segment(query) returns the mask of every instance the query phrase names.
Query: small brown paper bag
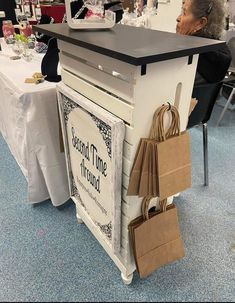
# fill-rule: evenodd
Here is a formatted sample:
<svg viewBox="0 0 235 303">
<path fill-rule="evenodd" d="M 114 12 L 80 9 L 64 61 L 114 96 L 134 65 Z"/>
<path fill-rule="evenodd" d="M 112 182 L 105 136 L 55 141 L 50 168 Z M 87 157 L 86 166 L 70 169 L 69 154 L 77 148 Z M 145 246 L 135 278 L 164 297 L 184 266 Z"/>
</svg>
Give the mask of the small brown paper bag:
<svg viewBox="0 0 235 303">
<path fill-rule="evenodd" d="M 134 195 L 138 195 L 139 191 L 140 180 L 142 172 L 143 162 L 146 151 L 147 140 L 143 139 L 141 139 L 138 146 L 134 161 L 134 163 L 131 174 L 132 176 L 132 181 L 133 182 L 129 183 L 128 191 Z"/>
<path fill-rule="evenodd" d="M 149 214 L 148 208 L 151 197 L 144 197 L 142 204 L 142 215 L 134 220 L 129 225 L 130 237 L 133 249 L 137 270 L 141 278 L 147 277 L 147 276 L 160 267 L 180 259 L 185 255 L 183 242 L 181 238 L 178 220 L 177 210 L 174 204 L 166 207 L 167 200 L 160 201 L 160 211 Z"/>
<path fill-rule="evenodd" d="M 143 163 L 140 177 L 139 188 L 139 196 L 141 192 L 147 193 L 152 192 L 152 163 L 153 145 L 155 143 L 150 141 L 152 140 L 147 140 L 145 144 L 146 144 L 146 149 L 145 154 L 143 158 Z"/>
</svg>

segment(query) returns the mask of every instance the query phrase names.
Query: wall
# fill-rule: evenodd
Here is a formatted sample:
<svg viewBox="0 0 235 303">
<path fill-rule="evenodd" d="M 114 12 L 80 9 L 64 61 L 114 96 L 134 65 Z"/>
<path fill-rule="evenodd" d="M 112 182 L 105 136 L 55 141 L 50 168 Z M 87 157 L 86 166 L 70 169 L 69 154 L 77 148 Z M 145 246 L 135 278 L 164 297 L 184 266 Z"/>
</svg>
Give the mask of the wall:
<svg viewBox="0 0 235 303">
<path fill-rule="evenodd" d="M 180 13 L 182 4 L 182 0 L 170 0 L 170 3 L 159 3 L 158 8 L 158 14 L 151 19 L 151 27 L 154 29 L 171 32 L 175 32 L 176 24 L 176 19 L 177 17 Z"/>
</svg>

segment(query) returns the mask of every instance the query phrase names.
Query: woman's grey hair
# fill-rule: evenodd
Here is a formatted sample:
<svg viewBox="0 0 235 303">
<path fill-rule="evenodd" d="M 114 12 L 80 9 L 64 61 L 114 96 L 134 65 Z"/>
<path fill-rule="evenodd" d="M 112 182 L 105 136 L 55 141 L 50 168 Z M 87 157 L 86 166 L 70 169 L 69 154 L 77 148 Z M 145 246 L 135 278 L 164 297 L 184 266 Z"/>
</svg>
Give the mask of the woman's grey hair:
<svg viewBox="0 0 235 303">
<path fill-rule="evenodd" d="M 192 2 L 191 11 L 195 18 L 199 19 L 203 17 L 207 17 L 208 21 L 205 27 L 196 33 L 197 36 L 205 37 L 209 38 L 218 39 L 221 37 L 222 32 L 224 28 L 225 19 L 224 0 L 191 0 Z"/>
</svg>

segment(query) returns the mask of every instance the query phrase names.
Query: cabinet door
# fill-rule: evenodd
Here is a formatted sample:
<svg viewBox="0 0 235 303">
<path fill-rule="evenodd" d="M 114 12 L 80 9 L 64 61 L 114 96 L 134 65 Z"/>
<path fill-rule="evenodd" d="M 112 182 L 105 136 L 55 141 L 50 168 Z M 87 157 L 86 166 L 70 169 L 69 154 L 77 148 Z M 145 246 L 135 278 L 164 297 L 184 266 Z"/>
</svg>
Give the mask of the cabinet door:
<svg viewBox="0 0 235 303">
<path fill-rule="evenodd" d="M 68 169 L 69 180 L 71 196 L 75 203 L 79 205 L 93 223 L 93 227 L 98 230 L 103 240 L 111 247 L 114 252 L 119 252 L 120 248 L 121 205 L 122 153 L 125 127 L 123 121 L 94 103 L 85 97 L 60 83 L 58 90 L 59 103 Z"/>
</svg>

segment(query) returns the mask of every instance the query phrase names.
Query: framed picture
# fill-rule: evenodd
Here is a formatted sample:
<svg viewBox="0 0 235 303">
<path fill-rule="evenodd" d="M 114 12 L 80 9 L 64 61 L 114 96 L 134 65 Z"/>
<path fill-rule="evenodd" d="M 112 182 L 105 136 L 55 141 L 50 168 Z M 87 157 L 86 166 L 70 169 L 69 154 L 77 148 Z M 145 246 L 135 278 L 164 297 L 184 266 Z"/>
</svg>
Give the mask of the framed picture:
<svg viewBox="0 0 235 303">
<path fill-rule="evenodd" d="M 122 155 L 124 135 L 125 127 L 123 121 L 80 94 L 74 91 L 63 84 L 58 84 L 58 99 L 65 149 L 71 197 L 75 203 L 79 205 L 81 210 L 87 214 L 92 222 L 94 228 L 96 228 L 104 241 L 117 253 L 120 249 L 121 204 Z"/>
</svg>

